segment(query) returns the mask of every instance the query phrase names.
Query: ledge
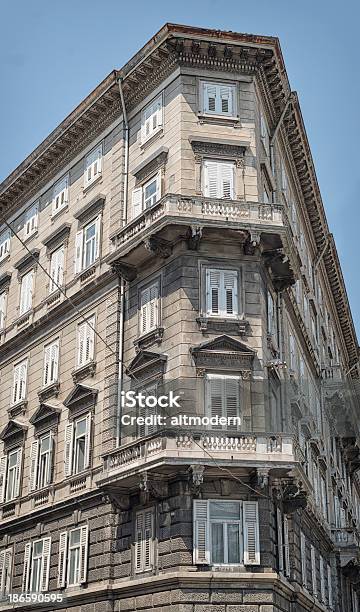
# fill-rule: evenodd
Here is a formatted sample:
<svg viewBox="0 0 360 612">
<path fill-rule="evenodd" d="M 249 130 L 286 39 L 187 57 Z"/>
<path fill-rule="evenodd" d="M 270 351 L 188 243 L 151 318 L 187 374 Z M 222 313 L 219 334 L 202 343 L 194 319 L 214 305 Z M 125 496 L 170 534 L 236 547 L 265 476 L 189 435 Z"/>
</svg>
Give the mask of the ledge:
<svg viewBox="0 0 360 612">
<path fill-rule="evenodd" d="M 164 163 L 168 155 L 168 151 L 169 151 L 168 147 L 163 146 L 158 149 L 146 159 L 137 166 L 135 168 L 131 173 L 140 180 L 140 175 L 146 175 L 153 171 L 153 166 L 158 167 Z M 145 172 L 149 166 L 151 166 L 151 169 L 149 169 L 149 172 Z"/>
<path fill-rule="evenodd" d="M 38 260 L 40 254 L 40 250 L 38 249 L 34 249 L 29 253 L 28 253 L 15 263 L 14 266 L 19 272 L 23 272 L 27 267 L 31 267 L 37 264 L 37 260 Z"/>
<path fill-rule="evenodd" d="M 82 225 L 84 223 L 92 217 L 99 213 L 103 209 L 105 202 L 106 198 L 104 194 L 98 194 L 78 211 L 74 213 L 74 218 L 78 220 Z"/>
<path fill-rule="evenodd" d="M 200 331 L 204 332 L 211 331 L 233 334 L 245 335 L 247 331 L 248 326 L 248 322 L 245 317 L 231 318 L 233 319 L 227 318 L 208 317 L 205 315 L 200 315 L 196 320 L 199 325 Z"/>
<path fill-rule="evenodd" d="M 46 400 L 51 397 L 56 397 L 59 393 L 60 385 L 59 381 L 55 381 L 55 382 L 45 387 L 38 391 L 38 395 L 40 402 L 44 402 Z"/>
<path fill-rule="evenodd" d="M 230 139 L 218 138 L 203 136 L 199 134 L 189 135 L 189 141 L 192 146 L 197 143 L 216 146 L 227 147 L 237 149 L 243 149 L 243 153 L 250 145 L 250 141 L 243 141 Z"/>
<path fill-rule="evenodd" d="M 46 246 L 48 251 L 52 251 L 56 247 L 62 243 L 69 235 L 71 227 L 71 223 L 64 223 L 43 240 L 43 244 Z"/>
<path fill-rule="evenodd" d="M 27 409 L 28 401 L 29 400 L 24 400 L 22 401 L 9 407 L 7 410 L 8 413 L 10 418 L 13 418 L 17 416 L 24 415 L 25 415 Z"/>
<path fill-rule="evenodd" d="M 81 380 L 89 376 L 93 377 L 96 371 L 96 361 L 90 361 L 84 365 L 77 368 L 72 371 L 71 374 L 74 383 L 76 383 Z"/>
<path fill-rule="evenodd" d="M 157 327 L 157 328 L 138 338 L 134 341 L 134 345 L 137 351 L 148 347 L 155 343 L 160 344 L 162 340 L 164 332 L 164 327 Z"/>
</svg>

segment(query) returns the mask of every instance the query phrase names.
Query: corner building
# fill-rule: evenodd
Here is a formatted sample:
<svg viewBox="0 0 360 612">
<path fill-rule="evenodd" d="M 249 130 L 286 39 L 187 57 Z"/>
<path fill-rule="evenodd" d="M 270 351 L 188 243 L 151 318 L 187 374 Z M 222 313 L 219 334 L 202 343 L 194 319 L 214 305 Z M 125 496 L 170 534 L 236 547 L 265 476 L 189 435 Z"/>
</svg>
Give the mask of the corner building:
<svg viewBox="0 0 360 612">
<path fill-rule="evenodd" d="M 278 39 L 167 24 L 120 70 L 114 70 L 0 186 L 1 225 L 0 236 L 0 444 L 0 586 L 4 609 L 40 610 L 40 604 L 9 601 L 9 593 L 62 594 L 62 604 L 42 603 L 41 609 L 92 612 L 257 612 L 358 612 L 360 511 L 359 494 L 358 344 L 334 241 L 329 232 L 297 95 L 290 89 Z M 121 390 L 133 390 L 155 395 L 170 389 L 182 395 L 182 412 L 192 416 L 241 417 L 241 426 L 158 427 L 147 421 L 130 428 L 122 424 Z M 139 406 L 135 415 L 149 417 L 156 410 Z"/>
</svg>

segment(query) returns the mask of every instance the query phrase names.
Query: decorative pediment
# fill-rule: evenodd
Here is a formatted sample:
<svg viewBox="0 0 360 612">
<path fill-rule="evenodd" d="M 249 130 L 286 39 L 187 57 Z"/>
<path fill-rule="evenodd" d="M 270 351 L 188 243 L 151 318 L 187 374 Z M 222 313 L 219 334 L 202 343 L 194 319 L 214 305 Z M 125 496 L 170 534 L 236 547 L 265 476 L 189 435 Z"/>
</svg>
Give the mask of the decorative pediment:
<svg viewBox="0 0 360 612">
<path fill-rule="evenodd" d="M 91 406 L 95 404 L 96 398 L 98 393 L 98 389 L 87 386 L 81 384 L 77 384 L 69 394 L 66 398 L 63 403 L 66 407 L 71 408 L 77 408 L 81 406 Z"/>
<path fill-rule="evenodd" d="M 19 421 L 12 419 L 7 424 L 0 434 L 0 439 L 5 442 L 9 441 L 9 439 L 13 439 L 17 437 L 22 438 L 27 430 L 27 425 Z"/>
<path fill-rule="evenodd" d="M 41 403 L 35 412 L 29 420 L 31 424 L 35 427 L 42 425 L 46 421 L 58 419 L 61 411 L 60 408 L 51 404 Z"/>
<path fill-rule="evenodd" d="M 152 375 L 156 375 L 163 374 L 167 359 L 167 355 L 144 350 L 140 350 L 126 369 L 126 374 L 131 378 L 140 379 L 149 377 Z"/>
<path fill-rule="evenodd" d="M 191 353 L 194 359 L 196 367 L 201 368 L 213 368 L 239 370 L 250 370 L 255 356 L 255 351 L 243 343 L 226 335 L 222 335 L 214 339 L 201 344 L 191 349 Z"/>
</svg>

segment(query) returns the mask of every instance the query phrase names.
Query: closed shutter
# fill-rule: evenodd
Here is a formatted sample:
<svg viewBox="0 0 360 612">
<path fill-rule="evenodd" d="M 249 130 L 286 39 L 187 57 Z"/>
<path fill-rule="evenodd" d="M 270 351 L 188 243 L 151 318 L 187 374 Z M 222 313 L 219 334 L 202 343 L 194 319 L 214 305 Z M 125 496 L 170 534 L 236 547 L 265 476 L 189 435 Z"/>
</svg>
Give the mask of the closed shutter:
<svg viewBox="0 0 360 612">
<path fill-rule="evenodd" d="M 75 242 L 75 259 L 74 263 L 75 269 L 75 274 L 76 274 L 80 273 L 82 269 L 83 255 L 83 231 L 81 230 L 77 232 Z"/>
<path fill-rule="evenodd" d="M 198 500 L 194 500 L 193 513 L 193 535 L 194 545 L 193 556 L 194 564 L 208 565 L 210 562 L 209 537 L 209 506 L 208 501 Z"/>
<path fill-rule="evenodd" d="M 283 516 L 284 534 L 284 566 L 285 574 L 288 578 L 290 575 L 290 562 L 289 541 L 289 536 L 288 519 L 286 515 Z"/>
<path fill-rule="evenodd" d="M 240 381 L 239 377 L 215 375 L 208 374 L 206 386 L 207 388 L 207 405 L 208 415 L 211 417 L 221 417 L 232 418 L 240 416 Z"/>
<path fill-rule="evenodd" d="M 333 607 L 333 598 L 332 581 L 331 568 L 330 564 L 328 564 L 327 569 L 328 593 L 328 603 L 331 610 Z"/>
<path fill-rule="evenodd" d="M 155 329 L 158 325 L 159 291 L 159 287 L 157 283 L 155 283 L 141 292 L 140 317 L 140 333 L 143 334 Z"/>
<path fill-rule="evenodd" d="M 88 413 L 86 417 L 86 424 L 85 445 L 85 460 L 84 467 L 85 469 L 89 467 L 90 466 L 91 448 L 91 413 Z"/>
<path fill-rule="evenodd" d="M 47 473 L 46 479 L 46 483 L 47 485 L 51 483 L 52 479 L 52 474 L 54 458 L 54 445 L 55 445 L 53 432 L 50 432 L 49 435 L 50 439 L 49 446 L 49 457 Z"/>
<path fill-rule="evenodd" d="M 5 326 L 6 305 L 6 299 L 7 297 L 6 292 L 4 292 L 0 294 L 0 330 L 2 330 Z"/>
<path fill-rule="evenodd" d="M 143 191 L 141 187 L 133 190 L 132 195 L 132 218 L 135 218 L 142 213 Z"/>
<path fill-rule="evenodd" d="M 13 551 L 12 546 L 0 552 L 0 595 L 4 595 L 4 594 L 9 592 L 11 581 L 12 565 Z"/>
<path fill-rule="evenodd" d="M 325 588 L 325 564 L 324 560 L 322 556 L 320 556 L 320 584 L 321 600 L 324 604 L 326 603 Z"/>
<path fill-rule="evenodd" d="M 23 450 L 24 449 L 20 448 L 17 450 L 16 467 L 15 472 L 14 493 L 14 498 L 18 497 L 20 493 L 21 474 L 22 464 L 22 458 Z"/>
<path fill-rule="evenodd" d="M 25 545 L 25 548 L 23 570 L 22 590 L 23 592 L 27 592 L 29 591 L 30 583 L 29 585 L 30 576 L 31 558 L 32 546 L 31 542 L 30 542 Z"/>
<path fill-rule="evenodd" d="M 311 545 L 311 560 L 312 580 L 312 591 L 314 596 L 317 596 L 317 587 L 316 566 L 316 560 L 315 549 L 313 545 Z"/>
<path fill-rule="evenodd" d="M 279 572 L 283 572 L 284 570 L 284 559 L 283 536 L 283 532 L 282 515 L 281 511 L 278 507 L 276 511 L 277 525 L 277 538 L 278 552 L 278 556 Z"/>
<path fill-rule="evenodd" d="M 224 309 L 227 315 L 234 315 L 238 313 L 238 309 L 237 305 L 238 303 L 237 284 L 237 272 L 235 271 L 226 270 L 223 272 L 224 298 Z"/>
<path fill-rule="evenodd" d="M 221 189 L 219 197 L 226 199 L 234 199 L 234 164 L 220 163 L 219 168 L 220 189 Z"/>
<path fill-rule="evenodd" d="M 226 376 L 224 380 L 225 411 L 224 415 L 227 419 L 231 418 L 240 417 L 240 377 L 234 377 Z M 236 428 L 235 420 L 232 425 L 229 425 L 229 428 Z"/>
<path fill-rule="evenodd" d="M 205 160 L 205 173 L 204 196 L 209 197 L 223 199 L 234 199 L 234 164 L 230 163 Z"/>
<path fill-rule="evenodd" d="M 142 550 L 143 528 L 144 516 L 143 512 L 136 513 L 135 538 L 135 572 L 139 572 L 142 571 Z"/>
<path fill-rule="evenodd" d="M 204 106 L 203 111 L 206 112 L 215 112 L 216 110 L 216 95 L 217 89 L 215 83 L 214 85 L 206 83 L 204 83 L 203 86 Z"/>
<path fill-rule="evenodd" d="M 5 562 L 6 552 L 7 551 L 4 550 L 0 551 L 0 594 L 3 595 L 5 590 L 4 583 L 6 570 L 5 567 Z"/>
<path fill-rule="evenodd" d="M 31 445 L 30 460 L 30 490 L 32 491 L 36 490 L 37 484 L 38 459 L 39 453 L 39 440 L 34 440 Z"/>
<path fill-rule="evenodd" d="M 243 504 L 243 523 L 244 545 L 244 565 L 259 565 L 260 563 L 259 526 L 258 509 L 258 502 L 244 501 Z"/>
<path fill-rule="evenodd" d="M 306 548 L 306 539 L 305 535 L 301 530 L 300 535 L 300 545 L 301 559 L 302 581 L 304 587 L 307 587 L 307 569 Z"/>
<path fill-rule="evenodd" d="M 206 197 L 217 198 L 221 197 L 220 194 L 219 175 L 218 166 L 218 162 L 205 161 L 204 170 L 205 179 L 204 190 L 204 194 Z"/>
<path fill-rule="evenodd" d="M 207 387 L 207 401 L 208 413 L 210 417 L 223 417 L 223 404 L 224 396 L 223 377 L 217 376 L 208 375 L 207 380 L 206 389 Z"/>
<path fill-rule="evenodd" d="M 235 111 L 234 106 L 234 87 L 229 85 L 210 83 L 203 83 L 203 112 L 208 113 L 222 114 L 230 116 L 233 116 Z"/>
<path fill-rule="evenodd" d="M 51 537 L 47 537 L 43 539 L 43 546 L 42 559 L 41 574 L 40 591 L 48 591 L 49 575 L 50 570 L 51 550 Z"/>
<path fill-rule="evenodd" d="M 65 430 L 65 447 L 64 451 L 65 473 L 65 477 L 71 476 L 72 472 L 73 448 L 73 430 L 74 428 L 73 423 L 67 423 Z"/>
<path fill-rule="evenodd" d="M 79 571 L 79 577 L 80 583 L 85 583 L 87 579 L 87 571 L 88 549 L 88 527 L 87 525 L 81 526 L 80 531 L 80 548 Z"/>
<path fill-rule="evenodd" d="M 144 512 L 144 526 L 143 549 L 143 561 L 144 565 L 143 568 L 145 571 L 151 569 L 153 566 L 153 550 L 154 528 L 154 514 L 153 510 L 148 510 Z"/>
<path fill-rule="evenodd" d="M 222 85 L 219 89 L 220 89 L 220 106 L 222 114 L 232 115 L 234 114 L 233 109 L 233 88 L 231 87 Z"/>
<path fill-rule="evenodd" d="M 20 298 L 20 316 L 26 312 L 31 309 L 32 305 L 33 283 L 33 272 L 31 271 L 22 277 L 21 285 Z"/>
<path fill-rule="evenodd" d="M 218 315 L 220 308 L 220 278 L 221 274 L 219 270 L 206 269 L 206 282 L 207 306 L 206 310 L 208 315 Z"/>
<path fill-rule="evenodd" d="M 101 215 L 100 215 L 96 218 L 95 223 L 95 247 L 94 251 L 95 253 L 94 260 L 100 259 L 99 258 L 100 254 L 101 236 Z"/>
<path fill-rule="evenodd" d="M 60 588 L 65 587 L 66 583 L 66 572 L 67 550 L 67 545 L 68 535 L 66 531 L 60 533 L 59 538 L 59 552 L 58 575 L 58 587 Z"/>
<path fill-rule="evenodd" d="M 51 261 L 51 272 L 50 293 L 54 291 L 59 287 L 61 287 L 63 283 L 64 269 L 64 247 L 61 247 L 52 254 Z"/>
<path fill-rule="evenodd" d="M 206 269 L 206 307 L 207 315 L 221 316 L 225 317 L 230 316 L 234 316 L 238 314 L 238 273 L 234 270 L 224 270 Z"/>
<path fill-rule="evenodd" d="M 5 455 L 1 457 L 0 462 L 0 503 L 3 503 L 5 499 L 6 482 L 7 460 L 7 455 Z"/>
</svg>

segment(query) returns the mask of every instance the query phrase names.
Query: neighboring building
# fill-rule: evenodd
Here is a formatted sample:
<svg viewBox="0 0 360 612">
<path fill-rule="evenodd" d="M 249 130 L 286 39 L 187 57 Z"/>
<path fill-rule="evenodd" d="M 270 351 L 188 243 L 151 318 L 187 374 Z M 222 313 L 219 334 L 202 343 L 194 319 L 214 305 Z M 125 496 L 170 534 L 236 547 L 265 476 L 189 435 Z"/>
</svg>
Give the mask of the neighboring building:
<svg viewBox="0 0 360 612">
<path fill-rule="evenodd" d="M 166 24 L 121 70 L 112 72 L 0 186 L 0 207 L 13 232 L 4 223 L 0 233 L 0 353 L 1 364 L 0 555 L 0 593 L 48 592 L 65 596 L 55 609 L 104 611 L 213 612 L 358 611 L 360 513 L 359 422 L 354 388 L 359 375 L 358 345 L 336 250 L 328 228 L 297 96 L 290 91 L 278 39 Z M 181 392 L 185 412 L 194 416 L 241 417 L 241 426 L 202 429 L 196 426 L 162 427 L 147 423 L 131 428 L 120 425 L 120 390 L 127 389 L 156 393 L 171 389 Z M 152 410 L 139 408 L 139 415 L 149 416 Z M 36 609 L 34 604 L 21 603 L 22 609 Z"/>
</svg>

